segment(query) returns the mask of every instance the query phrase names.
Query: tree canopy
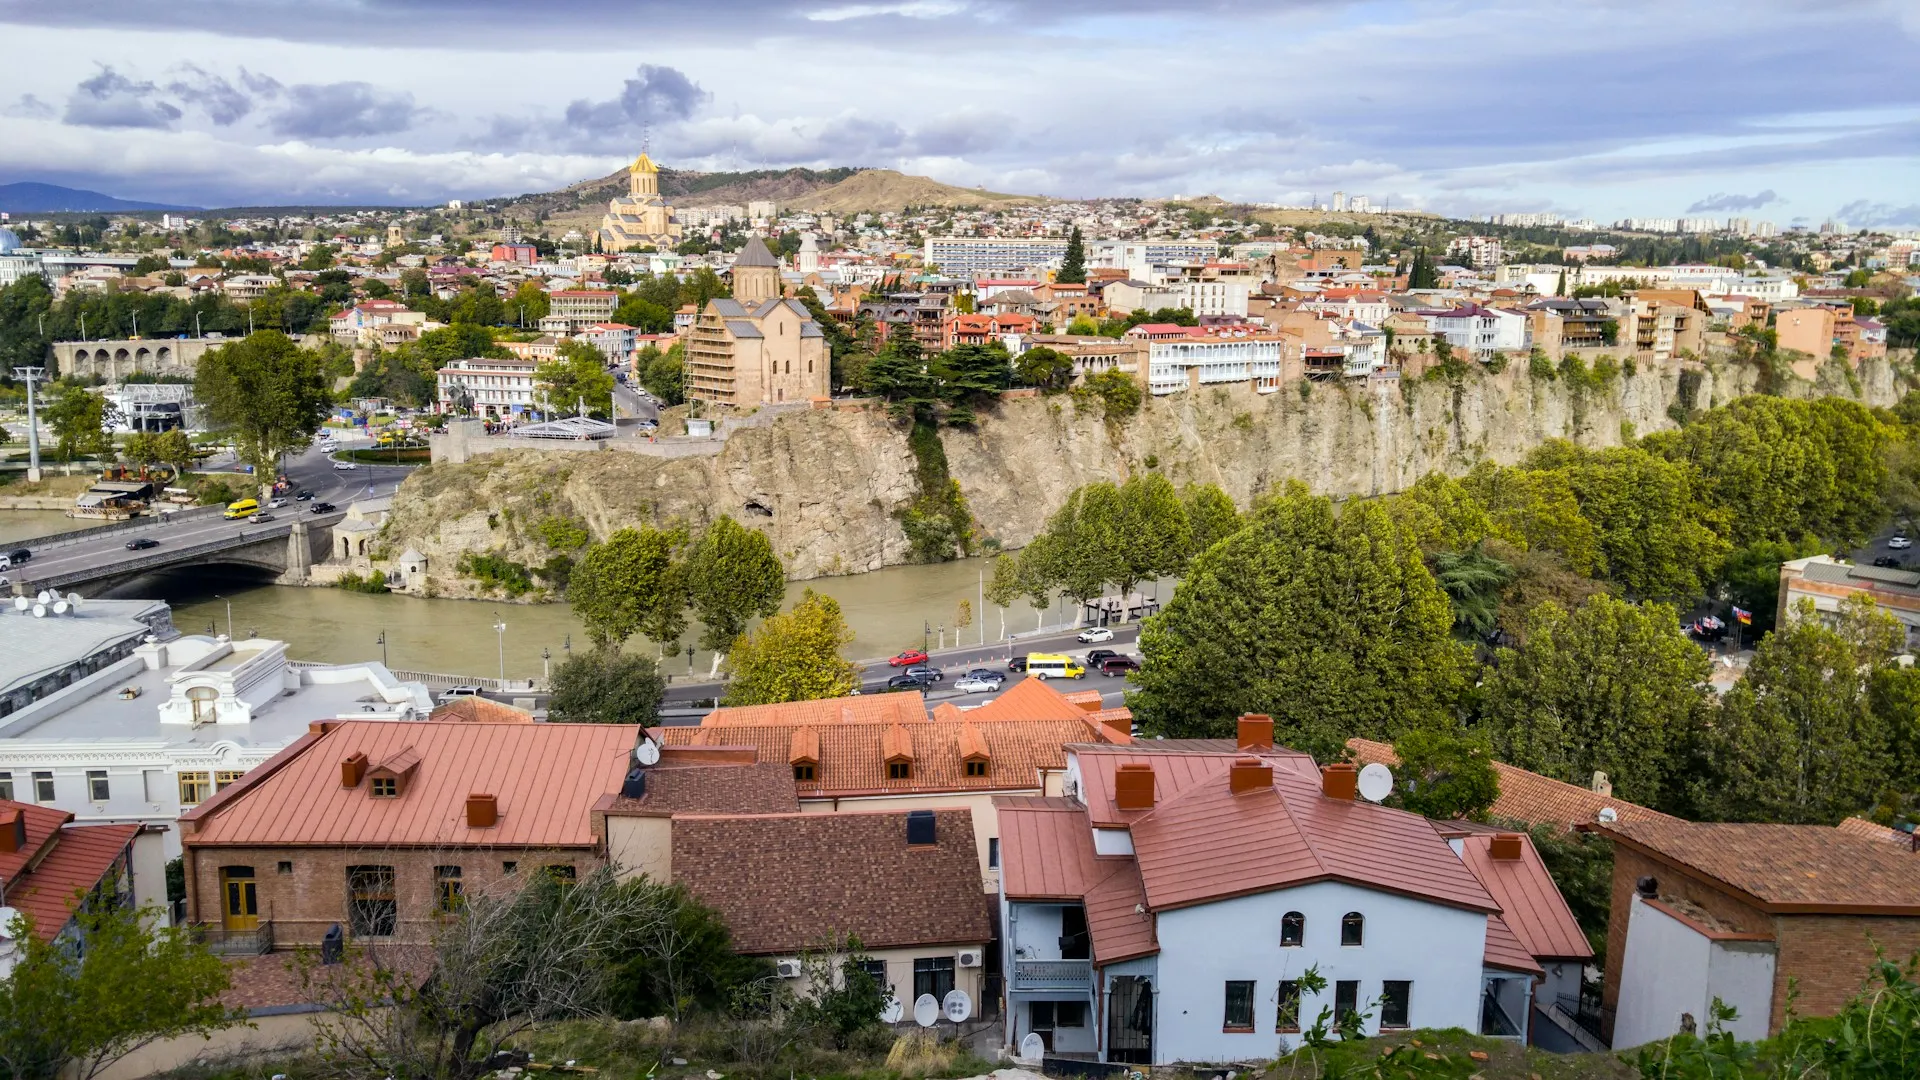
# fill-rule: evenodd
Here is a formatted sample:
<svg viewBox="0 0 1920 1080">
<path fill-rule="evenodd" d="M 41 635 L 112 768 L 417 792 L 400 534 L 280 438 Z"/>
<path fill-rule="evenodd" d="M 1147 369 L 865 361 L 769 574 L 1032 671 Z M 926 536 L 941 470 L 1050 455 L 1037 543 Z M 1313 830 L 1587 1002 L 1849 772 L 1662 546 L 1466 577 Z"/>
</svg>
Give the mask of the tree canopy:
<svg viewBox="0 0 1920 1080">
<path fill-rule="evenodd" d="M 842 654 L 854 637 L 835 599 L 808 588 L 791 610 L 765 618 L 758 628 L 735 641 L 726 661 L 731 674 L 724 705 L 749 705 L 824 699 L 847 695 L 859 688 L 858 668 Z"/>
<path fill-rule="evenodd" d="M 678 557 L 687 540 L 682 531 L 646 527 L 619 529 L 604 541 L 590 546 L 568 579 L 568 598 L 575 614 L 582 619 L 596 645 L 617 647 L 637 632 L 662 645 L 676 640 L 685 630 L 685 610 L 688 604 L 686 569 Z"/>
<path fill-rule="evenodd" d="M 724 514 L 711 525 L 694 546 L 687 560 L 687 588 L 695 615 L 703 625 L 701 645 L 719 655 L 729 651 L 753 617 L 770 617 L 778 611 L 784 592 L 785 570 L 765 534 L 745 527 Z"/>
<path fill-rule="evenodd" d="M 300 348 L 283 333 L 267 329 L 207 352 L 196 369 L 195 398 L 204 406 L 213 424 L 231 434 L 241 460 L 255 467 L 257 480 L 268 481 L 274 474 L 279 454 L 304 448 L 325 417 L 330 399 L 316 352 Z"/>
<path fill-rule="evenodd" d="M 570 723 L 612 723 L 651 725 L 657 722 L 660 704 L 664 700 L 665 682 L 652 658 L 620 652 L 614 648 L 596 648 L 577 652 L 553 670 L 548 714 L 551 721 Z"/>
</svg>

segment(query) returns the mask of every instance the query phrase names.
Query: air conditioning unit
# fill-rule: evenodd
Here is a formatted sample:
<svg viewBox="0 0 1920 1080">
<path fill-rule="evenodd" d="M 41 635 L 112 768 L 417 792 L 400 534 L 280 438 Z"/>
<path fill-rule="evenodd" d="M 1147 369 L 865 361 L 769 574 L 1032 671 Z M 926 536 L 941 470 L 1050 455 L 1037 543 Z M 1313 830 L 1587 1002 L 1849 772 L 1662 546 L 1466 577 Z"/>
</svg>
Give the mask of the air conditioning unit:
<svg viewBox="0 0 1920 1080">
<path fill-rule="evenodd" d="M 975 949 L 965 949 L 958 952 L 956 958 L 957 966 L 963 968 L 976 968 L 982 966 L 983 958 L 983 950 Z"/>
<path fill-rule="evenodd" d="M 802 965 L 800 960 L 796 958 L 783 958 L 775 960 L 776 973 L 779 978 L 788 979 L 796 979 L 802 976 Z"/>
</svg>

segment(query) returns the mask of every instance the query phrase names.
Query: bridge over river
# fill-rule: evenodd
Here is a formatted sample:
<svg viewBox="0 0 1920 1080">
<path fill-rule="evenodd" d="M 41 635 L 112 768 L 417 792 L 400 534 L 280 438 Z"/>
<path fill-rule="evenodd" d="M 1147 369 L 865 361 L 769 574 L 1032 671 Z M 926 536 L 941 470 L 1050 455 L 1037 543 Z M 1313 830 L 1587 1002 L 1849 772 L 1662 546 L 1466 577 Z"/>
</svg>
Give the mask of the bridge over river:
<svg viewBox="0 0 1920 1080">
<path fill-rule="evenodd" d="M 198 507 L 3 545 L 9 551 L 25 548 L 33 554 L 28 564 L 0 571 L 13 595 L 31 596 L 43 589 L 97 596 L 146 573 L 199 565 L 237 565 L 271 573 L 287 583 L 304 582 L 313 563 L 325 560 L 332 546 L 332 527 L 346 515 L 342 509 L 320 515 L 307 512 L 302 503 L 292 503 L 265 522 L 224 519 L 222 507 Z M 129 551 L 127 542 L 137 538 L 152 538 L 158 546 Z"/>
</svg>

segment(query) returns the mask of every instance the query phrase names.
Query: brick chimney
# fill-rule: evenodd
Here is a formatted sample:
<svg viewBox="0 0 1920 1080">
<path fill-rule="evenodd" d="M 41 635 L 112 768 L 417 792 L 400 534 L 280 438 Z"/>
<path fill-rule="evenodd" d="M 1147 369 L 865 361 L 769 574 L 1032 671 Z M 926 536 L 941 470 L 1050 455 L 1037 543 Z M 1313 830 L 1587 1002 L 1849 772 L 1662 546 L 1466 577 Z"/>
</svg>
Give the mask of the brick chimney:
<svg viewBox="0 0 1920 1080">
<path fill-rule="evenodd" d="M 1520 835 L 1513 833 L 1502 833 L 1494 836 L 1490 843 L 1490 855 L 1494 860 L 1520 860 L 1522 847 Z"/>
<path fill-rule="evenodd" d="M 341 786 L 345 788 L 356 788 L 364 777 L 368 767 L 369 757 L 363 752 L 356 752 L 341 761 Z"/>
<path fill-rule="evenodd" d="M 1323 794 L 1328 798 L 1351 801 L 1357 797 L 1357 768 L 1351 763 L 1334 763 L 1322 766 Z"/>
<path fill-rule="evenodd" d="M 497 825 L 499 818 L 499 810 L 497 798 L 492 794 L 469 794 L 466 803 L 466 816 L 468 828 L 490 828 Z"/>
<path fill-rule="evenodd" d="M 1239 717 L 1237 727 L 1237 748 L 1242 751 L 1259 750 L 1272 750 L 1274 743 L 1274 723 L 1270 716 L 1265 714 L 1246 714 Z"/>
<path fill-rule="evenodd" d="M 1117 810 L 1149 810 L 1155 805 L 1155 780 L 1151 764 L 1134 764 L 1122 764 L 1116 770 L 1114 780 L 1114 802 Z"/>
<path fill-rule="evenodd" d="M 1273 777 L 1271 764 L 1256 758 L 1242 758 L 1235 761 L 1230 768 L 1230 792 L 1235 795 L 1272 787 Z M 1243 727 L 1247 721 L 1243 718 L 1241 722 Z"/>
<path fill-rule="evenodd" d="M 0 812 L 0 853 L 14 853 L 24 849 L 26 842 L 26 824 L 24 814 L 18 809 Z"/>
</svg>

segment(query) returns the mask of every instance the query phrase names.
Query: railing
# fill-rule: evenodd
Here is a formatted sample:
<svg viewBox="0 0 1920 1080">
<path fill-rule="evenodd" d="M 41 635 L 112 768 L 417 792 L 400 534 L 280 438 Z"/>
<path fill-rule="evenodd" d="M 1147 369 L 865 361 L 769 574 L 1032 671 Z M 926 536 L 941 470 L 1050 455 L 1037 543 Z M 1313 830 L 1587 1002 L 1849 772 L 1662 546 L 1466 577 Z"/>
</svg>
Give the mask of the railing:
<svg viewBox="0 0 1920 1080">
<path fill-rule="evenodd" d="M 1038 960 L 1016 959 L 1014 963 L 1013 990 L 1072 989 L 1084 989 L 1091 986 L 1091 960 Z"/>
<path fill-rule="evenodd" d="M 1596 1038 L 1604 1041 L 1603 1027 L 1610 1011 L 1602 1007 L 1599 988 L 1596 984 L 1588 984 L 1579 995 L 1557 995 L 1557 1002 L 1562 1010 L 1574 1019 L 1578 1025 Z"/>
<path fill-rule="evenodd" d="M 508 693 L 513 692 L 531 693 L 536 691 L 537 680 L 523 679 L 502 679 L 490 677 L 390 669 L 391 674 L 402 681 L 417 682 L 433 687 L 475 686 L 484 691 Z"/>
<path fill-rule="evenodd" d="M 93 568 L 31 579 L 23 575 L 15 590 L 18 595 L 29 595 L 37 589 L 58 588 L 107 576 L 171 565 L 204 555 L 260 543 L 270 539 L 283 539 L 291 533 L 295 519 L 271 522 L 255 531 L 178 548 L 162 548 L 152 554 L 104 563 Z M 310 524 L 329 527 L 345 517 L 344 511 L 322 515 L 314 515 L 304 519 Z M 245 522 L 235 522 L 244 527 Z"/>
<path fill-rule="evenodd" d="M 191 930 L 195 939 L 207 945 L 211 952 L 221 955 L 259 955 L 274 951 L 274 935 L 272 919 L 266 919 L 252 930 L 235 930 L 208 923 L 193 924 Z"/>
<path fill-rule="evenodd" d="M 172 523 L 216 517 L 225 511 L 222 506 L 205 506 L 168 510 L 161 510 L 123 521 L 16 541 L 17 545 L 28 547 L 36 553 L 67 546 L 106 534 Z"/>
</svg>

